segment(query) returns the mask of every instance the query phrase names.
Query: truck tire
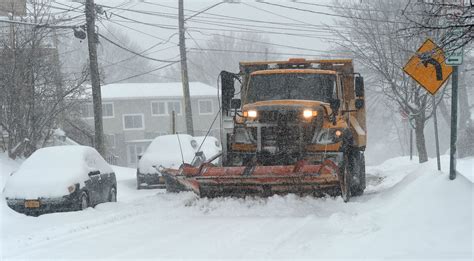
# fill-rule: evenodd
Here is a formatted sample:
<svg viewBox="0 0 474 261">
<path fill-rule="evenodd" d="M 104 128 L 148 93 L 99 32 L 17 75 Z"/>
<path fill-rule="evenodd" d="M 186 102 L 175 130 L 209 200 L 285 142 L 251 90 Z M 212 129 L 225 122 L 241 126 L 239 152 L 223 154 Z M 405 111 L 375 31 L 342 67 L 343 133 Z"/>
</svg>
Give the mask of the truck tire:
<svg viewBox="0 0 474 261">
<path fill-rule="evenodd" d="M 348 202 L 350 200 L 351 194 L 351 188 L 353 169 L 353 164 L 352 153 L 348 152 L 344 152 L 343 159 L 343 161 L 340 168 L 339 169 L 339 179 L 340 185 L 341 195 L 344 201 L 344 202 Z"/>
<path fill-rule="evenodd" d="M 354 175 L 351 184 L 351 195 L 354 196 L 358 196 L 362 195 L 366 187 L 366 182 L 365 163 L 365 159 L 364 154 L 358 151 L 355 151 L 353 157 L 353 173 Z"/>
<path fill-rule="evenodd" d="M 352 187 L 352 183 L 354 172 L 354 161 L 355 154 L 352 146 L 353 142 L 352 133 L 348 130 L 344 130 L 342 138 L 342 146 L 341 150 L 343 154 L 343 158 L 339 170 L 339 179 L 340 185 L 341 195 L 345 203 L 350 200 Z"/>
<path fill-rule="evenodd" d="M 137 179 L 137 190 L 140 190 L 144 188 L 145 187 L 141 186 L 141 181 L 138 177 Z"/>
</svg>

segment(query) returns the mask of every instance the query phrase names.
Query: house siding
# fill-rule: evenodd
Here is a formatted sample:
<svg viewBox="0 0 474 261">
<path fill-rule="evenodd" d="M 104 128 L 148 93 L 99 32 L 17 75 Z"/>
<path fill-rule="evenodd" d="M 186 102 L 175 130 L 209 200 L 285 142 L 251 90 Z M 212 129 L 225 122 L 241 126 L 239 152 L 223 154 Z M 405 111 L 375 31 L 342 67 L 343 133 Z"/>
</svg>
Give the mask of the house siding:
<svg viewBox="0 0 474 261">
<path fill-rule="evenodd" d="M 130 165 L 128 151 L 130 146 L 142 146 L 144 150 L 153 138 L 165 134 L 170 134 L 172 130 L 171 122 L 172 118 L 170 115 L 152 115 L 152 108 L 151 103 L 155 101 L 180 101 L 182 114 L 176 116 L 176 131 L 182 133 L 186 133 L 186 128 L 184 112 L 184 102 L 182 97 L 148 97 L 150 98 L 130 99 L 111 99 L 103 98 L 103 103 L 113 103 L 114 117 L 103 117 L 104 135 L 114 135 L 115 139 L 115 146 L 108 146 L 108 153 L 118 157 L 117 161 L 118 165 L 124 166 L 135 167 L 134 163 Z M 193 115 L 193 123 L 196 136 L 204 135 L 208 130 L 215 117 L 219 110 L 217 97 L 207 96 L 196 96 L 191 98 L 191 103 Z M 129 114 L 142 114 L 144 121 L 144 128 L 139 130 L 132 129 L 128 131 L 124 129 L 123 115 Z M 212 100 L 213 113 L 209 114 L 199 115 L 198 100 Z M 84 118 L 92 127 L 93 125 L 93 118 Z M 219 129 L 217 119 L 212 129 Z M 214 135 L 218 131 L 213 131 Z"/>
</svg>

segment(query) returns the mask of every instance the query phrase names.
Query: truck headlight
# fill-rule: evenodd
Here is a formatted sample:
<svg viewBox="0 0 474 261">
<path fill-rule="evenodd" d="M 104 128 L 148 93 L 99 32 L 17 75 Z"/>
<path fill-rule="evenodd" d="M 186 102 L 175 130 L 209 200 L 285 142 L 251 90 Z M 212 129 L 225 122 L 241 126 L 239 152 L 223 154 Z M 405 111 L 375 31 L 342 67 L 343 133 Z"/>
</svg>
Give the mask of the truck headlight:
<svg viewBox="0 0 474 261">
<path fill-rule="evenodd" d="M 243 115 L 244 117 L 255 118 L 257 117 L 257 111 L 255 110 L 251 110 L 247 111 L 244 111 Z"/>
<path fill-rule="evenodd" d="M 316 117 L 318 113 L 318 111 L 308 110 L 309 109 L 303 111 L 303 117 L 307 119 L 314 117 Z"/>
<path fill-rule="evenodd" d="M 76 189 L 76 185 L 72 185 L 68 187 L 68 190 L 70 194 L 74 192 Z"/>
</svg>

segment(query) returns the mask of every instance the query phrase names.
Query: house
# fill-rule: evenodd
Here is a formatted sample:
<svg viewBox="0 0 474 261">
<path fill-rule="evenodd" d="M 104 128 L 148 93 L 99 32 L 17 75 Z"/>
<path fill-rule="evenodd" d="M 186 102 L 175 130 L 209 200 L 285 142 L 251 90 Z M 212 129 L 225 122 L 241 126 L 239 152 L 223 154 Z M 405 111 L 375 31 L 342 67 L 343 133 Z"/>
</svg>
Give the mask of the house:
<svg viewBox="0 0 474 261">
<path fill-rule="evenodd" d="M 105 85 L 101 87 L 103 119 L 103 126 L 108 153 L 115 156 L 117 164 L 123 166 L 136 167 L 137 157 L 144 152 L 151 141 L 157 136 L 173 133 L 173 111 L 175 115 L 175 131 L 181 133 L 185 133 L 186 129 L 184 113 L 184 102 L 181 82 L 173 82 L 171 83 L 125 83 Z M 219 133 L 219 120 L 216 120 L 213 126 L 211 125 L 219 111 L 217 88 L 198 82 L 190 82 L 190 92 L 195 136 L 205 135 L 211 129 L 211 135 L 218 137 Z M 94 126 L 92 102 L 82 104 L 81 113 L 83 118 L 90 126 Z"/>
</svg>

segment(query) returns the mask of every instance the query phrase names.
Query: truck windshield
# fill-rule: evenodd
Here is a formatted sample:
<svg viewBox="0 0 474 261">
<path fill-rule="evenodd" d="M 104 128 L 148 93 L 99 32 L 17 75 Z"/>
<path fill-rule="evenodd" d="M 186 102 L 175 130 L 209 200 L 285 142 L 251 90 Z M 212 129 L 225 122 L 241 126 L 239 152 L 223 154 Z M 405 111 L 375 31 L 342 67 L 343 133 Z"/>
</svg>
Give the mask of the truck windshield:
<svg viewBox="0 0 474 261">
<path fill-rule="evenodd" d="M 273 100 L 295 99 L 306 100 L 315 100 L 324 102 L 328 102 L 333 95 L 335 84 L 336 75 L 320 74 L 298 73 L 289 73 L 287 74 L 267 74 L 253 75 L 249 82 L 246 93 L 247 103 L 250 103 L 258 101 Z"/>
</svg>

